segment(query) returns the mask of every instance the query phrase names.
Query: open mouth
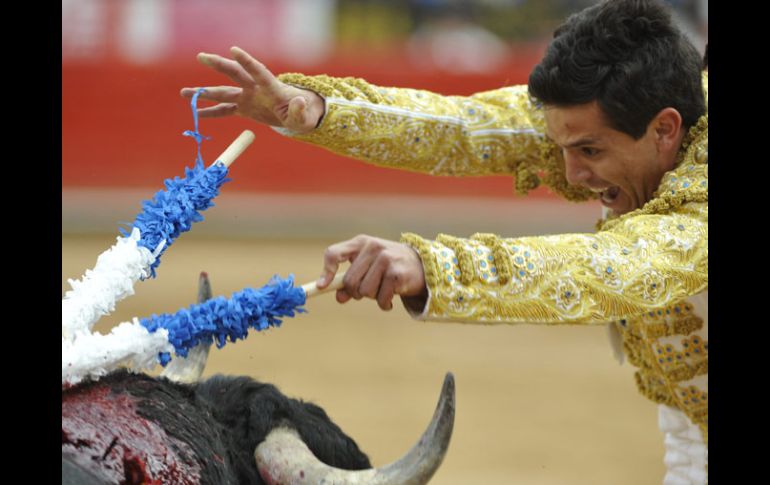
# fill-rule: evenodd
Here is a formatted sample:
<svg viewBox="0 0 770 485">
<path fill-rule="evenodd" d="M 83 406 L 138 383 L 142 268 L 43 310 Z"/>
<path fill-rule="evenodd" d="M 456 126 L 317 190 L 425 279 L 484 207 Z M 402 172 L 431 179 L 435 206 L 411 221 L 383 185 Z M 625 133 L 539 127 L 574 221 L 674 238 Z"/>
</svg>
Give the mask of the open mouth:
<svg viewBox="0 0 770 485">
<path fill-rule="evenodd" d="M 613 203 L 617 198 L 620 193 L 619 187 L 614 186 L 608 188 L 601 192 L 601 200 L 603 203 L 608 205 Z"/>
</svg>

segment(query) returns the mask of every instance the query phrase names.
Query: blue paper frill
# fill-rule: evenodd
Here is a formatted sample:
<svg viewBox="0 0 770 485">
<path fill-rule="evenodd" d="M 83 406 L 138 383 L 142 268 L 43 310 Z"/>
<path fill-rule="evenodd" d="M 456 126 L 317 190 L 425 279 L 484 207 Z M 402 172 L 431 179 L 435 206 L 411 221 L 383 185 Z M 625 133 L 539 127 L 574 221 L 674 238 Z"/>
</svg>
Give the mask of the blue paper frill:
<svg viewBox="0 0 770 485">
<path fill-rule="evenodd" d="M 292 317 L 297 313 L 307 312 L 302 306 L 307 298 L 303 289 L 294 287 L 294 279 L 292 274 L 285 280 L 275 275 L 266 286 L 258 289 L 248 288 L 234 294 L 228 299 L 220 296 L 178 311 L 174 314 L 153 315 L 149 318 L 139 321 L 150 333 L 164 327 L 169 333 L 169 341 L 174 347 L 176 354 L 186 357 L 189 350 L 201 343 L 213 340 L 220 349 L 228 340 L 234 342 L 239 339 L 246 339 L 250 327 L 260 331 L 270 327 L 279 327 L 282 321 L 280 317 Z M 172 358 L 168 353 L 161 353 L 158 358 L 164 367 Z"/>
<path fill-rule="evenodd" d="M 193 168 L 185 167 L 185 178 L 174 177 L 163 181 L 166 189 L 156 193 L 153 198 L 142 203 L 143 210 L 137 217 L 132 226 L 140 230 L 140 239 L 137 244 L 154 253 L 165 239 L 165 244 L 159 252 L 150 268 L 151 276 L 156 277 L 155 270 L 160 263 L 160 257 L 181 233 L 190 230 L 192 224 L 204 220 L 200 212 L 214 205 L 212 201 L 219 193 L 220 188 L 227 180 L 228 168 L 219 162 L 206 169 L 201 154 L 202 140 L 210 138 L 198 133 L 197 99 L 205 91 L 202 87 L 195 92 L 190 103 L 194 122 L 194 130 L 186 130 L 182 135 L 194 138 L 197 145 L 197 157 Z M 120 232 L 126 238 L 132 231 L 121 228 Z"/>
<path fill-rule="evenodd" d="M 164 180 L 165 189 L 156 193 L 152 200 L 143 201 L 143 209 L 132 225 L 140 230 L 140 239 L 137 244 L 154 252 L 161 242 L 165 240 L 165 245 L 150 268 L 152 277 L 155 277 L 155 270 L 160 263 L 160 255 L 184 232 L 190 230 L 193 223 L 204 220 L 200 212 L 214 205 L 212 201 L 219 193 L 220 188 L 227 180 L 228 168 L 218 162 L 207 169 L 199 158 L 193 168 L 185 167 L 185 178 L 176 177 Z M 132 231 L 121 228 L 122 236 L 127 236 Z"/>
</svg>

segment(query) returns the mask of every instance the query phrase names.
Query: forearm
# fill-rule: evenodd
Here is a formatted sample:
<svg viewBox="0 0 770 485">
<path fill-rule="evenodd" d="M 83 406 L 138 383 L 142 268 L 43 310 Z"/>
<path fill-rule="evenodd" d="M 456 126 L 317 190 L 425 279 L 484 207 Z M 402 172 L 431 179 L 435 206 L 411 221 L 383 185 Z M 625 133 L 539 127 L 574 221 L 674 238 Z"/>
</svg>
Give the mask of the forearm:
<svg viewBox="0 0 770 485">
<path fill-rule="evenodd" d="M 332 151 L 382 166 L 409 170 L 436 175 L 471 176 L 501 174 L 531 178 L 534 172 L 525 169 L 535 167 L 540 159 L 545 141 L 542 116 L 539 110 L 530 105 L 525 86 L 516 86 L 478 94 L 470 97 L 444 96 L 422 90 L 378 87 L 359 79 L 285 74 L 279 77 L 284 82 L 315 91 L 325 99 L 326 112 L 318 128 L 309 134 L 299 135 L 284 131 L 283 133 L 307 142 L 320 145 Z"/>
<path fill-rule="evenodd" d="M 429 296 L 421 317 L 429 319 L 469 321 L 488 323 L 567 323 L 582 324 L 603 323 L 674 304 L 707 288 L 707 225 L 687 216 L 649 216 L 633 221 L 634 226 L 592 234 L 575 234 L 507 239 L 491 235 L 477 235 L 467 240 L 441 235 L 434 242 L 412 234 L 403 235 L 402 241 L 419 251 L 423 263 Z"/>
</svg>

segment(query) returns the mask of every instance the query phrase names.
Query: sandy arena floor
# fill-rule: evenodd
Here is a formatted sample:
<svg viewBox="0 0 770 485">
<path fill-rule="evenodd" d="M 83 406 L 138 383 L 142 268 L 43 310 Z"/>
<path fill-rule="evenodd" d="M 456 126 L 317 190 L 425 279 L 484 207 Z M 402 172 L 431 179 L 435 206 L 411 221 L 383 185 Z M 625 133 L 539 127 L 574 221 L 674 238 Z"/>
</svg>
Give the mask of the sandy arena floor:
<svg viewBox="0 0 770 485">
<path fill-rule="evenodd" d="M 454 434 L 445 460 L 432 484 L 659 484 L 664 474 L 662 437 L 657 428 L 657 407 L 636 392 L 632 368 L 612 359 L 605 328 L 502 326 L 415 322 L 396 304 L 392 312 L 382 312 L 371 299 L 339 306 L 330 293 L 308 301 L 309 313 L 284 321 L 284 326 L 213 351 L 205 374 L 223 373 L 247 375 L 276 384 L 285 394 L 317 403 L 367 452 L 376 466 L 392 462 L 413 445 L 432 416 L 444 374 L 451 370 L 456 378 L 457 406 Z M 154 313 L 173 312 L 195 301 L 199 271 L 208 271 L 215 295 L 228 295 L 247 286 L 260 287 L 276 272 L 283 276 L 294 273 L 299 283 L 312 281 L 320 274 L 323 249 L 335 240 L 225 240 L 184 235 L 164 257 L 156 279 L 136 284 L 136 294 L 119 304 L 116 313 L 101 320 L 96 329 L 104 333 L 115 323 Z M 62 294 L 68 289 L 67 278 L 77 278 L 94 265 L 97 255 L 114 244 L 114 234 L 62 238 Z"/>
</svg>

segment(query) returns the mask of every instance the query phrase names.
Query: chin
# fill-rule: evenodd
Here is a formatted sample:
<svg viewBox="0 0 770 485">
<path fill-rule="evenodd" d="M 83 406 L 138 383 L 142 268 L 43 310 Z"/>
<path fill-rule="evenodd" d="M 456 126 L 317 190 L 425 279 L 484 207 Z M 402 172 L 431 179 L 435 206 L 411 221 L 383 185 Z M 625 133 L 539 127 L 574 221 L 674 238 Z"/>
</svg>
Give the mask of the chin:
<svg viewBox="0 0 770 485">
<path fill-rule="evenodd" d="M 617 199 L 610 204 L 604 204 L 602 205 L 614 215 L 618 216 L 623 215 L 636 209 L 636 208 L 626 200 L 619 200 Z"/>
</svg>

